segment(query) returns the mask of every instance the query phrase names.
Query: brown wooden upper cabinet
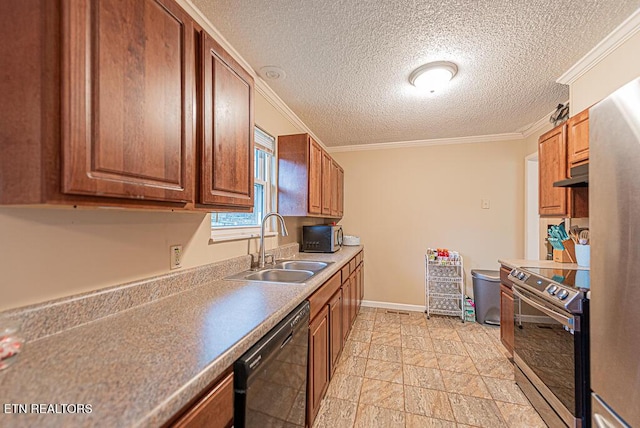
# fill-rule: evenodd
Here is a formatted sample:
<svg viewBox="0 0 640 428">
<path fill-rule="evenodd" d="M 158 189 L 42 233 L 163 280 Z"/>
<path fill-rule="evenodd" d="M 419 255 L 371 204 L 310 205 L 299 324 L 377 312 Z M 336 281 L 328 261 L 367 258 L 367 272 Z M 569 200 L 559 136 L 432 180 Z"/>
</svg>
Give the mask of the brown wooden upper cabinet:
<svg viewBox="0 0 640 428">
<path fill-rule="evenodd" d="M 332 195 L 332 161 L 331 156 L 327 153 L 323 151 L 322 168 L 322 215 L 329 217 L 333 214 L 331 209 Z"/>
<path fill-rule="evenodd" d="M 566 124 L 563 124 L 542 135 L 539 140 L 538 146 L 539 166 L 539 214 L 542 216 L 561 216 L 566 215 L 567 209 L 567 189 L 553 187 L 554 182 L 567 178 L 566 157 Z"/>
<path fill-rule="evenodd" d="M 278 187 L 278 205 L 280 214 L 288 216 L 304 216 L 334 218 L 342 218 L 343 210 L 343 193 L 344 171 L 318 143 L 308 134 L 295 134 L 278 137 L 278 168 L 279 174 Z"/>
<path fill-rule="evenodd" d="M 331 191 L 330 194 L 331 198 L 330 211 L 332 217 L 339 217 L 338 204 L 339 195 L 338 186 L 338 175 L 339 167 L 337 163 L 332 160 L 330 169 L 331 173 L 330 187 Z"/>
<path fill-rule="evenodd" d="M 542 135 L 539 139 L 538 147 L 539 163 L 539 215 L 545 217 L 588 217 L 588 187 L 574 188 L 553 187 L 554 182 L 569 178 L 570 167 L 586 162 L 588 158 L 588 110 L 573 117 L 563 124 Z M 570 150 L 579 155 L 574 164 L 570 163 Z"/>
<path fill-rule="evenodd" d="M 568 168 L 578 166 L 587 162 L 589 158 L 589 110 L 587 109 L 570 118 L 567 122 L 567 144 Z"/>
<path fill-rule="evenodd" d="M 344 213 L 344 171 L 342 167 L 338 166 L 337 192 L 338 196 L 337 205 L 337 217 L 342 218 Z"/>
<path fill-rule="evenodd" d="M 309 213 L 314 214 L 322 214 L 322 189 L 323 185 L 322 180 L 322 170 L 323 152 L 321 146 L 310 137 L 309 148 L 310 152 L 309 156 L 309 180 L 308 194 L 309 200 Z"/>
<path fill-rule="evenodd" d="M 0 89 L 4 98 L 0 106 L 0 115 L 9 126 L 3 130 L 3 155 L 0 159 L 0 204 L 103 205 L 144 208 L 192 209 L 217 207 L 249 210 L 253 203 L 252 160 L 253 154 L 253 79 L 211 39 L 204 35 L 198 41 L 197 24 L 174 0 L 147 0 L 53 1 L 41 2 L 15 2 L 2 17 L 0 36 L 5 42 L 3 72 L 20 79 L 2 79 Z M 196 129 L 201 130 L 201 152 L 196 152 Z M 206 62 L 199 56 L 208 54 Z"/>
<path fill-rule="evenodd" d="M 193 132 L 192 119 L 193 52 L 190 48 L 193 41 L 192 19 L 172 1 L 153 0 L 129 1 L 104 0 L 99 2 L 83 1 L 63 2 L 64 21 L 62 43 L 63 60 L 62 93 L 62 193 L 181 202 L 192 200 L 193 184 L 191 177 Z"/>
<path fill-rule="evenodd" d="M 254 178 L 253 169 L 254 145 L 254 80 L 222 47 L 203 31 L 201 37 L 200 81 L 198 87 L 200 110 L 200 123 L 198 143 L 200 188 L 198 203 L 241 211 L 250 211 L 253 207 Z"/>
</svg>

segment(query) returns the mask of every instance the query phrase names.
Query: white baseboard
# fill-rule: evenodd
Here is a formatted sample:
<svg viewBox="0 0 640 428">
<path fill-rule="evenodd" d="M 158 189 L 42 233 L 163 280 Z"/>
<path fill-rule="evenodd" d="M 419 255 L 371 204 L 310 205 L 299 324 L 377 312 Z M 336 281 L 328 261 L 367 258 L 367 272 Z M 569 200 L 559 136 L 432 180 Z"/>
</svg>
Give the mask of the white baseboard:
<svg viewBox="0 0 640 428">
<path fill-rule="evenodd" d="M 426 308 L 422 305 L 415 305 L 405 304 L 374 301 L 363 300 L 361 303 L 362 306 L 369 307 L 388 309 L 419 312 L 424 312 Z"/>
</svg>

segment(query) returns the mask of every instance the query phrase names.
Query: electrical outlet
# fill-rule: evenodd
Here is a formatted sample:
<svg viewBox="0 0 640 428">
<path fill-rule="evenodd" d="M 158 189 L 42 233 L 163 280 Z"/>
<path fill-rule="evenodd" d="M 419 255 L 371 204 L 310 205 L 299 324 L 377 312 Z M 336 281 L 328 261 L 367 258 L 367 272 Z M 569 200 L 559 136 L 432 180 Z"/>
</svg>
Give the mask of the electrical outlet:
<svg viewBox="0 0 640 428">
<path fill-rule="evenodd" d="M 182 251 L 182 245 L 175 245 L 170 247 L 170 269 L 176 269 L 181 267 Z"/>
<path fill-rule="evenodd" d="M 486 199 L 482 199 L 481 202 L 481 208 L 484 209 L 490 209 L 490 200 Z"/>
</svg>

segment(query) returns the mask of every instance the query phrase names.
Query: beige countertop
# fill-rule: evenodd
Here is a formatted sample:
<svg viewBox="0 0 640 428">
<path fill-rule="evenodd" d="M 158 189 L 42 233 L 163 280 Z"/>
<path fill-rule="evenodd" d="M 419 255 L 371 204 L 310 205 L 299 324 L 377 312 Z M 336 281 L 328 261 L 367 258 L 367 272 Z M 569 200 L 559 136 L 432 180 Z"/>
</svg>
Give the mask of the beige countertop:
<svg viewBox="0 0 640 428">
<path fill-rule="evenodd" d="M 232 365 L 234 361 L 361 250 L 363 246 L 345 247 L 335 254 L 299 253 L 294 258 L 334 262 L 305 284 L 284 284 L 219 280 L 207 282 L 178 293 L 142 304 L 69 329 L 28 342 L 14 365 L 0 372 L 0 403 L 4 408 L 6 404 L 91 404 L 92 410 L 90 414 L 9 414 L 0 411 L 0 426 L 109 426 L 158 426 L 166 422 Z"/>
<path fill-rule="evenodd" d="M 499 259 L 498 262 L 506 266 L 513 268 L 520 268 L 533 267 L 540 268 L 563 269 L 574 269 L 589 270 L 589 267 L 580 266 L 574 263 L 561 263 L 555 262 L 551 260 L 537 260 L 515 259 Z"/>
</svg>

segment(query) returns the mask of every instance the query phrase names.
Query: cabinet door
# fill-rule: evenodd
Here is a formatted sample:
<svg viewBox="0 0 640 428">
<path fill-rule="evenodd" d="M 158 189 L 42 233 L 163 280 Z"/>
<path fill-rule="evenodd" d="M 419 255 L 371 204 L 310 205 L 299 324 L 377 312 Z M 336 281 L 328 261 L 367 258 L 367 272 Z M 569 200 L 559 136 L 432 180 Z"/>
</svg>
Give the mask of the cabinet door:
<svg viewBox="0 0 640 428">
<path fill-rule="evenodd" d="M 234 409 L 233 404 L 234 399 L 233 380 L 233 372 L 221 381 L 215 384 L 207 394 L 202 398 L 170 427 L 177 428 L 216 427 L 220 428 L 232 426 Z"/>
<path fill-rule="evenodd" d="M 355 278 L 356 287 L 355 287 L 354 310 L 355 314 L 354 315 L 354 320 L 359 312 L 361 305 L 361 290 L 362 286 L 361 275 L 361 265 L 356 268 L 354 279 Z"/>
<path fill-rule="evenodd" d="M 357 269 L 350 275 L 350 281 L 351 285 L 349 306 L 350 322 L 350 327 L 355 320 L 357 313 L 357 309 L 359 294 L 357 276 Z"/>
<path fill-rule="evenodd" d="M 329 319 L 330 353 L 331 357 L 330 362 L 330 370 L 331 376 L 333 376 L 342 347 L 343 338 L 342 331 L 342 314 L 343 310 L 342 305 L 343 305 L 342 290 L 338 290 L 329 302 Z"/>
<path fill-rule="evenodd" d="M 574 116 L 567 121 L 568 133 L 567 137 L 568 157 L 569 168 L 586 162 L 589 157 L 589 110 L 587 109 Z"/>
<path fill-rule="evenodd" d="M 343 282 L 342 288 L 343 304 L 342 319 L 343 325 L 342 324 L 343 345 L 345 341 L 346 342 L 351 325 L 351 301 L 352 291 L 351 276 Z"/>
<path fill-rule="evenodd" d="M 194 75 L 194 32 L 191 18 L 172 0 L 76 0 L 63 2 L 62 73 L 62 193 L 175 202 L 193 201 L 193 182 L 191 173 L 194 149 L 193 103 Z"/>
<path fill-rule="evenodd" d="M 511 289 L 501 283 L 501 293 L 500 316 L 501 323 L 500 324 L 500 331 L 501 341 L 511 354 L 513 353 L 514 339 L 514 301 Z"/>
<path fill-rule="evenodd" d="M 344 212 L 344 170 L 340 167 L 338 167 L 337 190 L 338 195 L 337 198 L 337 217 L 343 218 Z"/>
<path fill-rule="evenodd" d="M 217 43 L 203 31 L 202 38 L 200 95 L 201 109 L 201 123 L 199 145 L 200 190 L 198 203 L 248 211 L 253 208 L 254 176 L 253 170 L 254 144 L 254 82 L 252 77 Z"/>
<path fill-rule="evenodd" d="M 554 182 L 567 178 L 566 174 L 567 170 L 566 155 L 566 125 L 562 125 L 541 136 L 539 142 L 539 214 L 543 216 L 562 216 L 567 214 L 567 189 L 553 187 Z"/>
<path fill-rule="evenodd" d="M 361 262 L 359 271 L 360 289 L 360 304 L 364 298 L 364 263 L 362 263 Z"/>
<path fill-rule="evenodd" d="M 309 427 L 312 423 L 319 409 L 320 404 L 329 382 L 329 335 L 328 306 L 326 305 L 312 321 L 311 320 L 309 334 L 309 351 L 307 412 Z"/>
<path fill-rule="evenodd" d="M 322 208 L 321 215 L 331 216 L 331 179 L 332 159 L 327 153 L 323 151 L 322 153 L 323 157 L 322 162 Z"/>
<path fill-rule="evenodd" d="M 336 162 L 332 160 L 331 165 L 331 216 L 334 217 L 338 217 L 338 202 L 339 198 L 338 187 L 338 166 Z"/>
<path fill-rule="evenodd" d="M 322 214 L 322 172 L 323 152 L 321 147 L 314 140 L 310 138 L 309 147 L 309 167 L 308 200 L 309 205 L 308 209 L 311 214 Z"/>
</svg>

